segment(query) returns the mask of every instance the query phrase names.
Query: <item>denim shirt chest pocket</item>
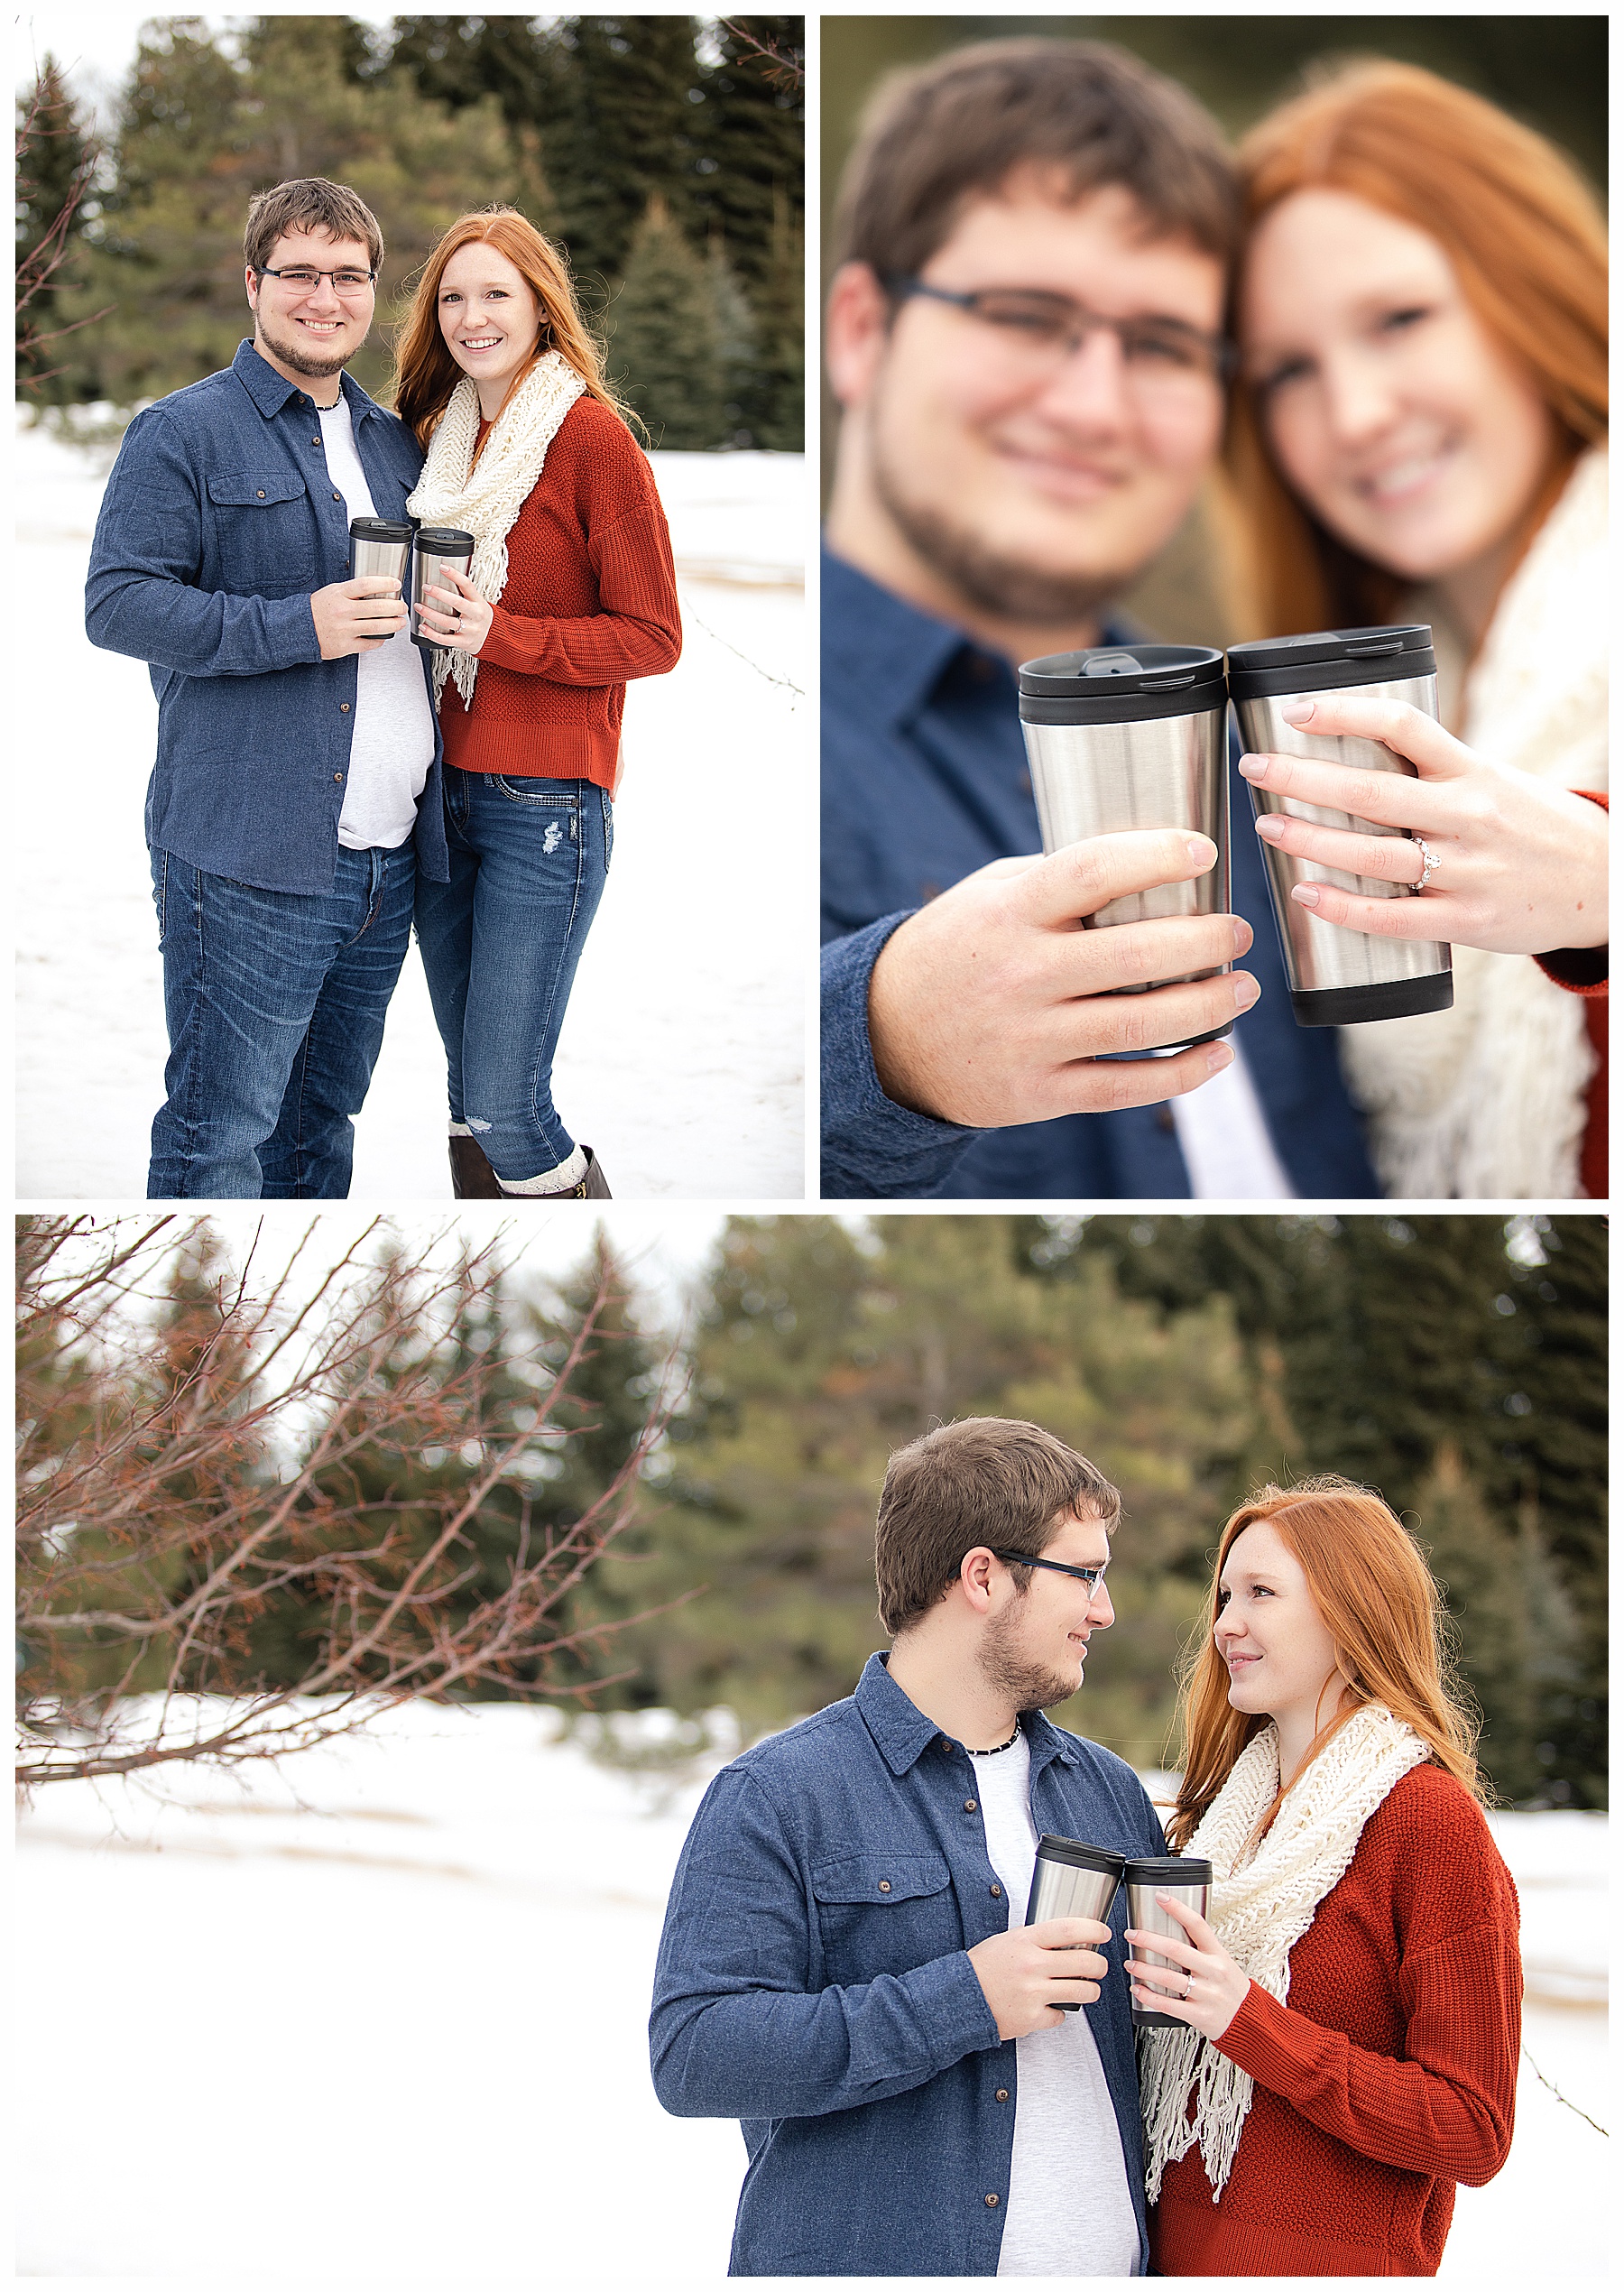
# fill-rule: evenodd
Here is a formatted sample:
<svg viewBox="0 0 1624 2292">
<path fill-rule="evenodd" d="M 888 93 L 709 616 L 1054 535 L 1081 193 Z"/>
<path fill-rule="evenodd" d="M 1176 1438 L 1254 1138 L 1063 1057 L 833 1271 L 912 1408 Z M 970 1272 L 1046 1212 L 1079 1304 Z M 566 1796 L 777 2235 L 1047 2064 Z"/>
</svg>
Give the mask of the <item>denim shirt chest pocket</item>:
<svg viewBox="0 0 1624 2292">
<path fill-rule="evenodd" d="M 828 1982 L 836 1985 L 867 1982 L 881 1974 L 900 1974 L 964 1948 L 962 1924 L 946 1857 L 935 1853 L 889 1853 L 872 1849 L 815 1863 L 810 1875 Z"/>
<path fill-rule="evenodd" d="M 233 593 L 278 598 L 318 587 L 316 524 L 307 488 L 300 475 L 285 470 L 232 471 L 208 476 L 207 485 L 220 587 Z M 215 586 L 206 568 L 205 586 Z"/>
</svg>

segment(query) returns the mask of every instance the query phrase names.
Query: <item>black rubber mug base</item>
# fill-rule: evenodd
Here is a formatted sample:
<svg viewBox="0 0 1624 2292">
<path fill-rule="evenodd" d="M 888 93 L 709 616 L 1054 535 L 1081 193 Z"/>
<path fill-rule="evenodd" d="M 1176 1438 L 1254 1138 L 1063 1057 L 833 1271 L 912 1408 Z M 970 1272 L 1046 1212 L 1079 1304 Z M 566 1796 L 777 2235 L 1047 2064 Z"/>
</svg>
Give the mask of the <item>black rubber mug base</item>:
<svg viewBox="0 0 1624 2292">
<path fill-rule="evenodd" d="M 1143 2011 L 1136 2006 L 1131 2009 L 1132 2024 L 1136 2028 L 1166 2029 L 1184 2029 L 1191 2026 L 1176 2018 L 1159 2013 Z"/>
<path fill-rule="evenodd" d="M 1407 980 L 1362 985 L 1345 989 L 1293 992 L 1290 999 L 1298 1027 L 1344 1025 L 1423 1014 L 1453 1007 L 1453 974 L 1447 971 Z"/>
</svg>

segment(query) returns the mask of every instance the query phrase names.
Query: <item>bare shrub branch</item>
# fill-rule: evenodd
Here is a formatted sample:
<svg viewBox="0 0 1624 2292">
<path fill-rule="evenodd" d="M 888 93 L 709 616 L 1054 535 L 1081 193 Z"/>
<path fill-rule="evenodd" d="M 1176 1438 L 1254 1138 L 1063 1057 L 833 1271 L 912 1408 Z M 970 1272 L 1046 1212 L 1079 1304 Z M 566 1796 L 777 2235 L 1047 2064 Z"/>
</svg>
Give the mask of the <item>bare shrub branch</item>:
<svg viewBox="0 0 1624 2292">
<path fill-rule="evenodd" d="M 572 1309 L 520 1326 L 498 1249 L 471 1249 L 446 1227 L 413 1259 L 385 1220 L 366 1226 L 327 1269 L 318 1262 L 329 1222 L 314 1220 L 272 1265 L 263 1225 L 234 1271 L 208 1220 L 44 1215 L 19 1220 L 17 1575 L 21 1668 L 19 1785 L 124 1774 L 182 1760 L 226 1763 L 281 1755 L 352 1729 L 402 1698 L 494 1696 L 583 1699 L 627 1673 L 602 1669 L 613 1633 L 652 1615 L 581 1622 L 575 1600 L 596 1559 L 643 1511 L 641 1479 L 680 1393 L 669 1355 L 614 1471 L 561 1516 L 548 1492 L 564 1457 L 593 1428 L 581 1389 L 587 1364 L 621 1338 L 611 1325 L 625 1288 L 602 1244 Z"/>
</svg>

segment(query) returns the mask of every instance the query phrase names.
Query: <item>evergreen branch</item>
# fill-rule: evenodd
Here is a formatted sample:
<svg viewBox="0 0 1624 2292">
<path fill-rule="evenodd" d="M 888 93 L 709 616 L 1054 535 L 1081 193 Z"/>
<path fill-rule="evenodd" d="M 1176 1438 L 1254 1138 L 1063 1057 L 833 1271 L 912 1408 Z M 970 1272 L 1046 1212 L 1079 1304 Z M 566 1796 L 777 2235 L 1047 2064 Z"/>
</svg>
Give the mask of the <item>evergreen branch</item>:
<svg viewBox="0 0 1624 2292">
<path fill-rule="evenodd" d="M 1539 2082 L 1563 2104 L 1605 2138 L 1610 2138 L 1608 2129 L 1602 2127 L 1586 2112 L 1566 2098 L 1558 2088 L 1540 2069 L 1525 2043 L 1520 2049 Z"/>
</svg>

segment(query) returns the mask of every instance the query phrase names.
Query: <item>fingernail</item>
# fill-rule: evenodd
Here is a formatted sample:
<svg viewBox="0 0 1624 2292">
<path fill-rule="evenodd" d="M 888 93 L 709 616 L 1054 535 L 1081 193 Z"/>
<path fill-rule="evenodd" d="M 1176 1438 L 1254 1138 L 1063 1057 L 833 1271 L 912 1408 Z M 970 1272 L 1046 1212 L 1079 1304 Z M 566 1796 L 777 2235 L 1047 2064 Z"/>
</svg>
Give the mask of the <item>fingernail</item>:
<svg viewBox="0 0 1624 2292">
<path fill-rule="evenodd" d="M 1248 952 L 1252 943 L 1253 937 L 1251 927 L 1242 917 L 1232 918 L 1232 924 L 1234 953 L 1239 956 Z"/>
<path fill-rule="evenodd" d="M 1280 815 L 1273 813 L 1259 815 L 1254 823 L 1256 832 L 1261 838 L 1271 843 L 1277 843 L 1283 838 L 1285 832 L 1284 820 Z"/>
<path fill-rule="evenodd" d="M 1266 774 L 1267 767 L 1263 758 L 1256 754 L 1247 753 L 1240 757 L 1238 769 L 1242 777 L 1250 781 L 1261 780 Z"/>
<path fill-rule="evenodd" d="M 1234 1056 L 1232 1049 L 1225 1042 L 1215 1042 L 1206 1046 L 1206 1064 L 1209 1076 L 1216 1075 L 1232 1063 Z"/>
<path fill-rule="evenodd" d="M 1197 835 L 1190 837 L 1187 842 L 1187 852 L 1192 864 L 1198 871 L 1204 872 L 1214 864 L 1217 855 L 1216 846 L 1205 836 Z"/>
<path fill-rule="evenodd" d="M 1321 894 L 1317 886 L 1309 884 L 1293 887 L 1290 896 L 1296 903 L 1311 910 L 1318 909 L 1321 901 Z"/>
<path fill-rule="evenodd" d="M 1240 1011 L 1246 1011 L 1257 1001 L 1260 992 L 1259 984 L 1250 975 L 1242 973 L 1234 975 L 1232 984 L 1236 1007 Z"/>
<path fill-rule="evenodd" d="M 1285 700 L 1280 705 L 1279 713 L 1286 721 L 1294 725 L 1304 725 L 1313 717 L 1315 704 L 1312 698 L 1298 698 Z"/>
</svg>

